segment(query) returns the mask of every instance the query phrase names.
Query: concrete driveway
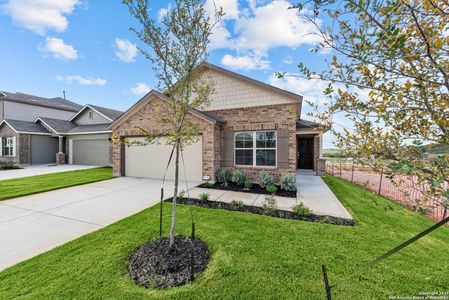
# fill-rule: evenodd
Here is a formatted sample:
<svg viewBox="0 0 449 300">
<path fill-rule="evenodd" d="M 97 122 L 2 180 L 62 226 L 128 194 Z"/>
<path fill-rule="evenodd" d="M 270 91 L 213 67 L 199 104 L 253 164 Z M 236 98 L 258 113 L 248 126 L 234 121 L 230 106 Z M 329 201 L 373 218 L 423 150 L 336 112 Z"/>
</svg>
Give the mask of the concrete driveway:
<svg viewBox="0 0 449 300">
<path fill-rule="evenodd" d="M 11 179 L 41 175 L 55 173 L 70 171 L 81 170 L 85 169 L 96 168 L 95 166 L 68 165 L 40 165 L 36 166 L 27 166 L 22 169 L 8 170 L 0 170 L 0 180 Z"/>
<path fill-rule="evenodd" d="M 64 189 L 4 201 L 0 201 L 0 270 L 40 254 L 60 245 L 134 214 L 157 203 L 160 198 L 161 181 L 157 180 L 123 177 L 115 179 Z M 174 183 L 168 180 L 165 184 L 165 197 L 172 195 Z M 181 190 L 186 190 L 185 183 L 181 183 Z M 199 183 L 189 183 L 189 187 L 193 187 Z"/>
</svg>

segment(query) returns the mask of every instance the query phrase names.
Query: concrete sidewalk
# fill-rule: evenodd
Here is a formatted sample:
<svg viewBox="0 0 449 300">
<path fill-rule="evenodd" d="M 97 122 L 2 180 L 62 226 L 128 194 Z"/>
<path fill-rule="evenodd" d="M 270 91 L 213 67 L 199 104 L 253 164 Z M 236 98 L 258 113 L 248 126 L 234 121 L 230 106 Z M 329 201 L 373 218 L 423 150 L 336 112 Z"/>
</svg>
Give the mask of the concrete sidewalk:
<svg viewBox="0 0 449 300">
<path fill-rule="evenodd" d="M 104 227 L 136 213 L 159 202 L 160 196 L 161 180 L 156 180 L 123 177 L 115 179 L 74 187 L 4 201 L 0 201 L 0 271 L 17 263 L 25 260 L 86 234 Z M 173 192 L 173 181 L 165 181 L 165 194 L 168 198 Z M 183 181 L 179 189 L 186 190 Z M 199 183 L 192 183 L 188 186 L 195 186 Z"/>
<path fill-rule="evenodd" d="M 6 170 L 0 170 L 0 180 L 12 179 L 40 175 L 55 173 L 70 171 L 81 170 L 93 168 L 97 167 L 93 166 L 69 165 L 41 165 L 37 166 L 27 166 L 22 169 Z"/>
<path fill-rule="evenodd" d="M 345 218 L 352 219 L 351 215 L 341 203 L 323 180 L 312 171 L 298 171 L 296 176 L 298 192 L 298 197 L 297 195 L 298 202 L 302 202 L 310 208 L 315 214 L 326 215 Z"/>
</svg>

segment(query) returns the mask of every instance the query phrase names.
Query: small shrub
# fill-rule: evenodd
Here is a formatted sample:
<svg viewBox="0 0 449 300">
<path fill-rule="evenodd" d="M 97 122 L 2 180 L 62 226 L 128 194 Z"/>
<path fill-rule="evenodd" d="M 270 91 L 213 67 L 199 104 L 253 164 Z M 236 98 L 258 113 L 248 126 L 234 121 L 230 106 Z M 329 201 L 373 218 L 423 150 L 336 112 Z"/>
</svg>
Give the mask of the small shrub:
<svg viewBox="0 0 449 300">
<path fill-rule="evenodd" d="M 3 162 L 5 163 L 0 163 L 0 170 L 8 170 L 17 169 L 21 169 L 21 167 L 20 167 L 16 164 L 12 162 Z"/>
<path fill-rule="evenodd" d="M 270 184 L 266 186 L 266 191 L 272 194 L 276 193 L 278 189 L 276 185 L 272 184 Z"/>
<path fill-rule="evenodd" d="M 292 207 L 293 212 L 299 216 L 310 216 L 312 213 L 309 207 L 302 203 L 300 203 Z"/>
<path fill-rule="evenodd" d="M 202 193 L 200 194 L 199 195 L 199 199 L 204 202 L 207 201 L 209 201 L 210 197 L 210 194 L 208 193 Z"/>
<path fill-rule="evenodd" d="M 216 177 L 218 182 L 223 186 L 227 186 L 229 181 L 230 181 L 232 175 L 230 171 L 226 169 L 221 168 L 216 171 Z"/>
<path fill-rule="evenodd" d="M 236 199 L 232 200 L 230 204 L 232 207 L 239 208 L 243 208 L 244 206 L 244 204 L 242 200 L 234 200 Z"/>
<path fill-rule="evenodd" d="M 239 186 L 243 186 L 246 180 L 246 176 L 245 176 L 243 171 L 241 170 L 236 170 L 233 175 L 232 177 L 232 181 Z"/>
<path fill-rule="evenodd" d="M 212 186 L 212 184 L 208 181 L 207 181 L 203 183 L 203 187 L 207 188 L 211 188 Z"/>
<path fill-rule="evenodd" d="M 262 188 L 265 188 L 267 185 L 274 184 L 274 181 L 272 176 L 268 173 L 264 171 L 261 171 L 259 175 L 259 183 Z"/>
<path fill-rule="evenodd" d="M 250 180 L 246 180 L 244 184 L 246 190 L 250 190 L 251 189 L 253 185 L 251 181 Z"/>
<path fill-rule="evenodd" d="M 178 197 L 182 199 L 182 197 L 183 199 L 185 195 L 185 191 L 183 190 L 178 193 Z"/>
<path fill-rule="evenodd" d="M 297 189 L 296 181 L 296 177 L 291 175 L 286 174 L 282 176 L 280 180 L 281 188 L 282 190 L 289 191 L 296 191 Z"/>
<path fill-rule="evenodd" d="M 264 212 L 264 214 L 270 215 L 276 212 L 277 208 L 277 202 L 274 196 L 269 196 L 265 198 L 265 202 L 263 203 L 262 208 Z"/>
</svg>

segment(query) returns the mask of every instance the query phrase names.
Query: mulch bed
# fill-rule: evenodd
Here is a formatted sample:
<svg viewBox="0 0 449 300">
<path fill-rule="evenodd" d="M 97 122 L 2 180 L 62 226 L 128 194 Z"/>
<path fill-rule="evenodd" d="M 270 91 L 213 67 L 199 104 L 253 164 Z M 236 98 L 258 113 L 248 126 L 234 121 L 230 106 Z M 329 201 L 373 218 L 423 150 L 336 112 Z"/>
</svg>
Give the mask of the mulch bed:
<svg viewBox="0 0 449 300">
<path fill-rule="evenodd" d="M 204 183 L 198 186 L 198 187 L 202 188 L 206 188 L 222 190 L 241 192 L 250 193 L 263 194 L 267 195 L 271 195 L 271 193 L 267 192 L 265 188 L 263 188 L 258 184 L 253 184 L 252 188 L 250 189 L 246 189 L 242 186 L 239 186 L 234 183 L 230 182 L 227 186 L 223 186 L 219 183 L 214 183 L 213 185 L 209 186 L 208 185 Z M 287 197 L 296 198 L 298 192 L 294 191 L 286 191 L 281 189 L 280 186 L 276 185 L 278 189 L 275 195 L 283 197 Z"/>
<path fill-rule="evenodd" d="M 165 288 L 179 286 L 189 282 L 191 277 L 191 258 L 192 244 L 190 238 L 182 236 L 175 236 L 175 247 L 172 251 L 168 251 L 169 245 L 169 237 L 164 237 L 147 243 L 135 250 L 129 259 L 127 267 L 128 273 L 134 280 L 138 284 L 146 288 Z M 201 240 L 193 238 L 194 252 L 194 274 L 202 273 L 206 268 L 209 261 L 209 251 L 207 245 Z"/>
<path fill-rule="evenodd" d="M 240 206 L 232 203 L 221 202 L 217 201 L 204 201 L 199 199 L 193 198 L 177 198 L 177 204 L 193 205 L 207 208 L 216 209 L 223 209 L 233 211 L 237 211 L 271 216 L 272 217 L 305 221 L 312 222 L 331 224 L 335 225 L 350 226 L 355 226 L 355 220 L 337 217 L 311 214 L 310 216 L 300 216 L 293 212 L 289 211 L 281 210 L 277 210 L 274 212 L 267 212 L 261 207 L 256 206 L 244 205 Z M 172 198 L 169 198 L 164 201 L 172 202 Z"/>
</svg>

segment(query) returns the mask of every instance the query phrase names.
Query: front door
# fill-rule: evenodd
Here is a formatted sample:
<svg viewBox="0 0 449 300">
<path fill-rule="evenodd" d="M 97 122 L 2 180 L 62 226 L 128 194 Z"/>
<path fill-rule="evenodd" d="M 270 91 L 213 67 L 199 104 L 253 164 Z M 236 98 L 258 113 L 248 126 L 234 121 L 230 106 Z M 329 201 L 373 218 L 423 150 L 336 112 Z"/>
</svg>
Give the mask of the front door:
<svg viewBox="0 0 449 300">
<path fill-rule="evenodd" d="M 297 168 L 300 169 L 313 169 L 313 151 L 314 139 L 313 137 L 311 138 L 298 138 L 297 141 Z"/>
</svg>

